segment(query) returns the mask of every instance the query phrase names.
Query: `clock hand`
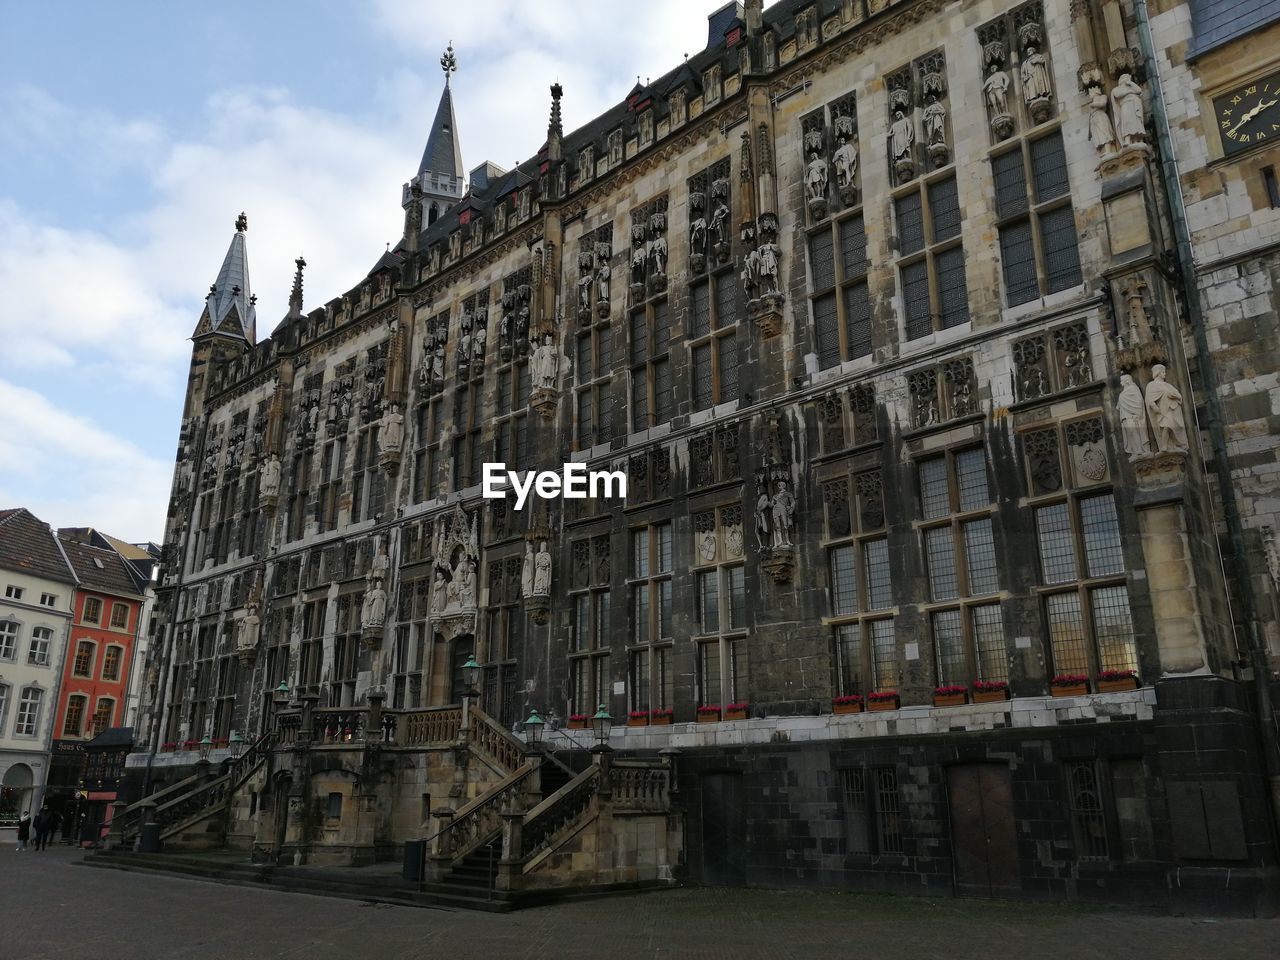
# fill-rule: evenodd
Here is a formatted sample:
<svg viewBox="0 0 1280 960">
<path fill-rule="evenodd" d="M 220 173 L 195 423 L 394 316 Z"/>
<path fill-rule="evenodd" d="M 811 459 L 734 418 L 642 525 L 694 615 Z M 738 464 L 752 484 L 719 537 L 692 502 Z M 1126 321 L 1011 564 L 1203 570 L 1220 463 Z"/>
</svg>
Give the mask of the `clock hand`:
<svg viewBox="0 0 1280 960">
<path fill-rule="evenodd" d="M 1238 130 L 1262 111 L 1276 104 L 1280 100 L 1275 99 L 1268 101 L 1261 101 L 1251 109 L 1243 115 L 1239 122 L 1229 131 L 1229 135 L 1233 136 Z"/>
</svg>

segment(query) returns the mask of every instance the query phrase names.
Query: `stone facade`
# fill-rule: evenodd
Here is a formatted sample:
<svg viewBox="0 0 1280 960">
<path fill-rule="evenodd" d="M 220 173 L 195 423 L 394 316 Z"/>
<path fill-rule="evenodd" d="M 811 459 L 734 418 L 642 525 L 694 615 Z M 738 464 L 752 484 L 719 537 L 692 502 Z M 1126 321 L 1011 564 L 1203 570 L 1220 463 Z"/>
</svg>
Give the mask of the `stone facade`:
<svg viewBox="0 0 1280 960">
<path fill-rule="evenodd" d="M 563 133 L 555 84 L 546 145 L 513 172 L 487 165 L 460 202 L 424 228 L 419 196 L 405 187 L 405 237 L 355 290 L 304 314 L 301 260 L 289 313 L 266 341 L 254 343 L 248 285 L 214 293 L 198 328 L 166 537 L 158 671 L 149 709 L 152 748 L 277 728 L 277 687 L 326 709 L 409 715 L 462 700 L 462 662 L 476 657 L 482 713 L 514 728 L 533 710 L 565 720 L 607 709 L 638 724 L 613 742 L 639 755 L 676 746 L 686 877 L 749 883 L 807 883 L 1028 895 L 1114 891 L 1167 900 L 1169 872 L 1198 877 L 1183 889 L 1223 898 L 1227 876 L 1248 910 L 1271 881 L 1270 805 L 1259 767 L 1275 744 L 1240 731 L 1255 730 L 1240 637 L 1251 627 L 1214 544 L 1223 518 L 1192 413 L 1204 388 L 1171 254 L 1178 238 L 1163 177 L 1141 16 L 1122 3 L 875 0 L 814 5 L 787 1 L 764 12 L 753 2 L 712 15 L 709 47 L 579 131 Z M 1262 399 L 1276 375 L 1260 329 L 1231 354 L 1221 396 L 1238 399 L 1235 475 L 1262 533 L 1275 432 Z M 1236 227 L 1265 234 L 1268 214 L 1241 210 L 1195 228 L 1234 260 L 1202 276 L 1209 303 L 1239 287 L 1236 327 L 1218 322 L 1210 350 L 1225 350 L 1248 309 L 1275 321 L 1270 266 L 1243 254 Z M 627 475 L 626 502 L 482 500 L 481 464 L 556 471 L 567 460 Z M 351 776 L 369 809 L 388 809 L 383 843 L 414 837 L 413 790 L 371 786 L 355 762 L 311 771 L 312 803 Z M 600 869 L 599 842 L 547 858 L 580 879 Z M 1009 833 L 1001 855 L 965 846 L 987 817 Z M 1198 847 L 1175 841 L 1211 811 L 1221 820 Z M 825 716 L 856 704 L 886 712 L 832 723 Z M 1172 743 L 1183 723 L 1205 727 L 1199 746 Z M 1155 18 L 1162 31 L 1186 25 L 1176 4 Z M 245 255 L 242 219 L 223 274 Z"/>
</svg>

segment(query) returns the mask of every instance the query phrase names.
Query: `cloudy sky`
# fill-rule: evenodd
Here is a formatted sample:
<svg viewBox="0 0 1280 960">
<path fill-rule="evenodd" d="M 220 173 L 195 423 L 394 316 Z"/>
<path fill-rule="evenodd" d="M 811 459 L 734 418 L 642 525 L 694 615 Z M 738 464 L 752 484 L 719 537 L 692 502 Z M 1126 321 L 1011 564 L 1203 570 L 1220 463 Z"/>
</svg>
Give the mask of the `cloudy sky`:
<svg viewBox="0 0 1280 960">
<path fill-rule="evenodd" d="M 0 507 L 25 506 L 54 526 L 91 525 L 128 540 L 161 540 L 192 331 L 242 209 L 247 212 L 251 280 L 263 335 L 285 314 L 294 258 L 305 253 L 307 306 L 321 303 L 354 285 L 400 231 L 400 185 L 414 173 L 443 84 L 438 57 L 451 40 L 461 65 L 453 84 L 464 163 L 469 169 L 487 159 L 506 167 L 533 154 L 544 140 L 551 81 L 563 83 L 565 127 L 570 130 L 623 98 L 638 76 L 658 76 L 706 44 L 706 16 L 716 1 L 648 0 L 641 23 L 628 0 L 323 0 L 268 3 L 228 0 L 215 4 L 66 0 L 55 4 L 4 2 L 0 59 Z"/>
</svg>

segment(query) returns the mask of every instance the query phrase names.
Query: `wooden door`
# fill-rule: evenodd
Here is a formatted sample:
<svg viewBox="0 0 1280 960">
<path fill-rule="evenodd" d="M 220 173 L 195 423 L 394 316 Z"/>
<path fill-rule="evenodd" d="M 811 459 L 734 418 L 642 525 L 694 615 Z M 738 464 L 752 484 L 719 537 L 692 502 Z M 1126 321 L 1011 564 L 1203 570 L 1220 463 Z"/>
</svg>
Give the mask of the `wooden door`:
<svg viewBox="0 0 1280 960">
<path fill-rule="evenodd" d="M 982 763 L 948 767 L 948 788 L 955 883 L 957 894 L 963 896 L 996 897 L 1017 895 L 1021 889 L 1009 767 L 1002 764 Z"/>
<path fill-rule="evenodd" d="M 741 885 L 745 883 L 745 851 L 746 834 L 742 792 L 741 775 L 732 773 L 706 774 L 702 779 L 701 819 L 703 859 L 703 881 L 710 884 Z"/>
</svg>

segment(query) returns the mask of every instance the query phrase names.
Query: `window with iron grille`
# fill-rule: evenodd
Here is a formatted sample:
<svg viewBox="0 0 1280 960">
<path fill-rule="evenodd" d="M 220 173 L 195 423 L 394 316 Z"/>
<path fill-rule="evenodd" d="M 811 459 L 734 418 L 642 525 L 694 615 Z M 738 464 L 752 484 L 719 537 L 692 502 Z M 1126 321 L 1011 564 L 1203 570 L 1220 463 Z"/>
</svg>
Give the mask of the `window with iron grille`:
<svg viewBox="0 0 1280 960">
<path fill-rule="evenodd" d="M 441 474 L 447 457 L 442 439 L 444 434 L 443 401 L 439 396 L 420 404 L 416 410 L 413 497 L 413 502 L 417 503 L 433 499 L 443 491 Z"/>
<path fill-rule="evenodd" d="M 900 854 L 904 852 L 903 835 L 900 814 L 897 776 L 895 768 L 877 768 L 872 771 L 875 791 L 875 825 L 877 852 L 881 854 Z"/>
<path fill-rule="evenodd" d="M 457 492 L 480 482 L 483 452 L 481 448 L 481 421 L 480 406 L 482 390 L 478 386 L 460 385 L 455 390 L 453 406 L 453 419 L 450 425 L 453 434 L 452 449 L 452 491 Z M 514 376 L 507 382 L 518 385 L 519 378 Z"/>
<path fill-rule="evenodd" d="M 611 547 L 609 535 L 605 534 L 573 541 L 570 581 L 571 626 L 570 669 L 574 694 L 572 707 L 575 712 L 593 713 L 600 702 L 607 700 L 610 691 L 607 685 L 610 676 L 611 572 Z"/>
<path fill-rule="evenodd" d="M 896 689 L 898 680 L 897 654 L 888 542 L 885 532 L 884 502 L 880 471 L 876 470 L 830 479 L 821 484 L 825 509 L 831 618 L 834 634 L 838 689 L 844 694 Z"/>
<path fill-rule="evenodd" d="M 844 813 L 846 846 L 847 852 L 857 854 L 871 853 L 874 831 L 872 821 L 872 805 L 867 788 L 867 771 L 861 767 L 839 771 L 842 804 Z"/>
<path fill-rule="evenodd" d="M 921 533 L 930 601 L 938 605 L 929 612 L 939 686 L 969 686 L 974 680 L 1008 681 L 1007 651 L 999 602 L 999 572 L 993 530 L 994 507 L 988 481 L 986 454 L 982 448 L 968 448 L 922 459 L 917 464 L 922 520 L 915 523 Z"/>
<path fill-rule="evenodd" d="M 671 327 L 669 302 L 665 299 L 648 302 L 631 313 L 629 319 L 629 343 L 631 355 L 631 429 L 638 432 L 668 421 L 674 412 L 674 396 L 671 361 L 669 354 Z"/>
<path fill-rule="evenodd" d="M 905 316 L 905 339 L 910 340 L 969 321 L 964 254 L 961 240 L 962 222 L 955 176 L 951 175 L 925 182 L 914 182 L 894 198 L 894 217 L 903 308 Z"/>
<path fill-rule="evenodd" d="M 614 336 L 610 319 L 595 320 L 589 330 L 583 331 L 577 337 L 575 367 L 576 425 L 578 449 L 585 449 L 610 441 L 613 435 L 613 392 Z"/>
<path fill-rule="evenodd" d="M 1054 131 L 1037 139 L 1020 141 L 1014 148 L 992 158 L 992 167 L 1001 252 L 1001 259 L 1007 305 L 1014 306 L 1079 285 L 1082 281 L 1077 244 L 1077 230 L 1070 198 L 1070 187 L 1061 131 Z"/>
<path fill-rule="evenodd" d="M 1089 466 L 1089 451 L 1101 442 L 1101 419 L 1094 417 L 1066 424 L 1066 437 L 1055 425 L 1024 432 L 1021 437 L 1037 537 L 1042 601 L 1053 673 L 1094 675 L 1102 671 L 1138 671 L 1137 650 L 1127 585 L 1127 569 L 1115 497 L 1106 476 Z M 1064 438 L 1071 452 L 1064 470 L 1061 449 Z M 1083 470 L 1076 465 L 1084 460 Z"/>
<path fill-rule="evenodd" d="M 696 597 L 695 640 L 698 704 L 717 705 L 747 701 L 749 697 L 746 648 L 749 625 L 745 577 L 742 509 L 740 503 L 698 512 L 693 516 Z"/>
<path fill-rule="evenodd" d="M 673 693 L 671 663 L 674 632 L 672 622 L 672 583 L 673 559 L 672 528 L 670 522 L 631 529 L 628 578 L 629 616 L 628 671 L 630 704 L 632 710 L 648 710 L 672 706 Z"/>
<path fill-rule="evenodd" d="M 305 604 L 303 608 L 302 641 L 299 652 L 299 664 L 297 686 L 304 687 L 318 688 L 323 666 L 323 636 L 325 611 L 328 603 L 322 599 Z"/>
<path fill-rule="evenodd" d="M 67 710 L 64 719 L 64 723 L 61 736 L 77 738 L 82 736 L 87 705 L 87 697 L 82 695 L 72 695 L 68 700 Z"/>
<path fill-rule="evenodd" d="M 866 233 L 861 210 L 819 227 L 809 236 L 809 254 L 811 301 L 816 351 L 820 370 L 832 367 L 843 361 L 869 355 L 872 349 L 870 300 L 867 279 L 868 268 Z"/>
<path fill-rule="evenodd" d="M 238 552 L 241 558 L 252 556 L 258 552 L 262 534 L 259 528 L 260 522 L 260 471 L 251 469 L 246 472 L 241 488 L 241 511 L 239 531 Z"/>
<path fill-rule="evenodd" d="M 738 281 L 731 268 L 699 281 L 691 287 L 691 312 L 688 337 L 692 369 L 693 404 L 695 411 L 738 399 Z"/>
<path fill-rule="evenodd" d="M 1069 761 L 1064 765 L 1067 781 L 1068 797 L 1074 835 L 1076 859 L 1083 861 L 1105 861 L 1110 859 L 1103 785 L 1097 760 Z"/>
</svg>

